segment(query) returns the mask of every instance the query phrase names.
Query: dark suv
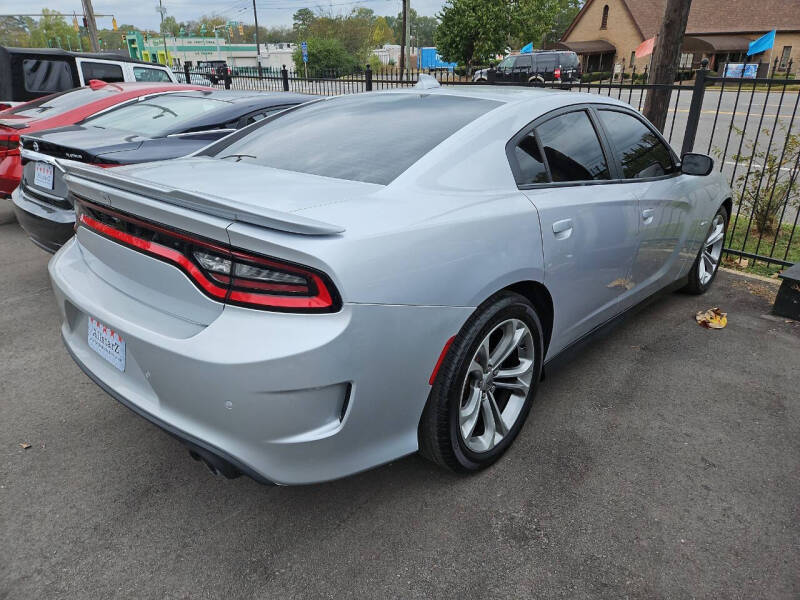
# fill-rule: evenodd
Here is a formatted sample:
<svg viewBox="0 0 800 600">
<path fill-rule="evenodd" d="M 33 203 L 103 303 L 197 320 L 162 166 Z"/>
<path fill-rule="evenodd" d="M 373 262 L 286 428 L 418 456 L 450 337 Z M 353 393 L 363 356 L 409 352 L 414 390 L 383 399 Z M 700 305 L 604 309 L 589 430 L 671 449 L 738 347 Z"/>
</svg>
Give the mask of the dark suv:
<svg viewBox="0 0 800 600">
<path fill-rule="evenodd" d="M 208 79 L 211 84 L 216 84 L 224 80 L 228 76 L 232 75 L 232 71 L 231 69 L 224 60 L 213 60 L 209 61 L 198 61 L 195 68 L 201 72 L 202 76 Z"/>
<path fill-rule="evenodd" d="M 558 81 L 568 83 L 579 83 L 582 73 L 580 62 L 576 53 L 571 51 L 535 51 L 531 53 L 511 55 L 505 57 L 494 69 L 494 80 L 499 81 L 505 81 L 526 83 L 531 82 L 547 82 Z M 472 81 L 485 81 L 490 80 L 490 69 L 484 69 L 476 72 Z"/>
</svg>

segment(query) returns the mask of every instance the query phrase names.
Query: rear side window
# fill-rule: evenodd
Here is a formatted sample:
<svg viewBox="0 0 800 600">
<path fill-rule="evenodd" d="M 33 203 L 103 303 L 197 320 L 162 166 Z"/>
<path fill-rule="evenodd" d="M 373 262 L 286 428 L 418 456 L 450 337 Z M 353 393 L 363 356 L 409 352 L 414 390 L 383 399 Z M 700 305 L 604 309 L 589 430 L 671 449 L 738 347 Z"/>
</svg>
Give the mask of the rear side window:
<svg viewBox="0 0 800 600">
<path fill-rule="evenodd" d="M 538 72 L 551 72 L 555 70 L 556 64 L 556 54 L 545 54 L 543 55 L 538 55 L 536 58 L 536 68 Z"/>
<path fill-rule="evenodd" d="M 622 112 L 607 110 L 599 110 L 598 113 L 623 170 L 624 179 L 636 179 L 661 176 L 675 172 L 675 166 L 669 149 L 652 130 L 636 117 Z"/>
<path fill-rule="evenodd" d="M 60 60 L 23 59 L 22 64 L 25 89 L 29 92 L 48 93 L 63 91 L 75 87 L 69 62 Z"/>
<path fill-rule="evenodd" d="M 85 82 L 88 84 L 89 80 L 96 79 L 110 83 L 119 82 L 124 82 L 124 78 L 123 71 L 120 65 L 103 63 L 89 62 L 81 62 L 81 71 Z"/>
<path fill-rule="evenodd" d="M 166 72 L 160 69 L 156 69 L 145 67 L 140 67 L 136 66 L 132 68 L 135 81 L 154 82 L 170 82 L 171 80 Z"/>
<path fill-rule="evenodd" d="M 609 169 L 601 145 L 594 128 L 586 112 L 581 110 L 560 115 L 549 120 L 536 128 L 536 134 L 540 139 L 553 182 L 561 182 L 599 180 L 610 179 Z"/>
<path fill-rule="evenodd" d="M 517 181 L 519 185 L 539 183 L 545 183 L 550 182 L 545 163 L 540 151 L 539 146 L 533 133 L 529 133 L 519 142 L 515 148 L 515 155 L 519 168 L 519 173 Z"/>
<path fill-rule="evenodd" d="M 222 146 L 213 146 L 214 155 L 220 158 L 234 157 L 238 160 L 280 169 L 335 178 L 387 185 L 436 146 L 465 126 L 501 104 L 490 100 L 444 95 L 404 93 L 399 94 L 357 95 L 344 96 L 304 105 L 262 125 L 243 137 L 236 138 Z"/>
</svg>

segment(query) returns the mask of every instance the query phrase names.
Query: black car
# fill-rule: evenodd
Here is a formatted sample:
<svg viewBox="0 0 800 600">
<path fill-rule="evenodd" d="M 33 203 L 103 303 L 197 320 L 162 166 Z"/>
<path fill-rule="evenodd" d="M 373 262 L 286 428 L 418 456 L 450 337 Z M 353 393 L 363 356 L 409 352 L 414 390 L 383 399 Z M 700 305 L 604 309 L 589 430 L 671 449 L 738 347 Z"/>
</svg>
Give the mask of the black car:
<svg viewBox="0 0 800 600">
<path fill-rule="evenodd" d="M 53 253 L 72 236 L 75 218 L 72 201 L 68 196 L 58 159 L 78 161 L 106 168 L 175 158 L 187 155 L 237 130 L 288 108 L 316 98 L 308 95 L 273 92 L 213 90 L 162 93 L 143 98 L 91 117 L 75 125 L 52 129 L 21 138 L 23 175 L 19 186 L 12 195 L 14 209 L 19 223 L 35 243 Z"/>
<path fill-rule="evenodd" d="M 532 53 L 510 55 L 504 58 L 493 70 L 494 81 L 501 81 L 527 83 L 535 83 L 554 82 L 575 83 L 579 82 L 582 74 L 580 61 L 576 53 L 571 51 L 536 51 Z M 491 79 L 490 69 L 483 69 L 475 73 L 472 81 L 486 81 Z"/>
<path fill-rule="evenodd" d="M 224 60 L 213 60 L 209 61 L 198 61 L 196 65 L 196 70 L 199 71 L 201 76 L 206 78 L 212 84 L 216 84 L 233 74 L 232 70 Z"/>
</svg>

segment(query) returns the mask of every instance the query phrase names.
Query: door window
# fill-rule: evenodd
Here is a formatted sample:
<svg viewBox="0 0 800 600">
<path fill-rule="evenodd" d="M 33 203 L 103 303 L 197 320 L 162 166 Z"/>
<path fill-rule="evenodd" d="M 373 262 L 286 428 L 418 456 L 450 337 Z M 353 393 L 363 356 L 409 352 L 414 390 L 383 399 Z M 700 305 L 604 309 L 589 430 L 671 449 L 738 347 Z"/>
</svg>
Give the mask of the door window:
<svg viewBox="0 0 800 600">
<path fill-rule="evenodd" d="M 29 92 L 45 92 L 49 93 L 63 91 L 75 87 L 69 63 L 61 60 L 24 59 L 22 63 L 25 89 Z"/>
<path fill-rule="evenodd" d="M 87 85 L 90 79 L 97 79 L 109 83 L 120 82 L 124 82 L 124 76 L 121 66 L 116 64 L 89 62 L 82 61 L 80 66 L 84 81 Z"/>
<path fill-rule="evenodd" d="M 640 120 L 632 115 L 618 111 L 606 110 L 598 110 L 600 119 L 610 139 L 623 170 L 624 179 L 636 179 L 661 176 L 675 172 L 675 167 L 670 150 L 651 129 Z"/>
<path fill-rule="evenodd" d="M 587 181 L 592 180 L 609 180 L 610 176 L 606 159 L 596 132 L 586 112 L 579 110 L 554 117 L 536 128 L 536 134 L 540 139 L 553 182 Z"/>
<path fill-rule="evenodd" d="M 168 75 L 164 70 L 145 67 L 134 66 L 133 69 L 134 78 L 136 81 L 153 82 L 169 82 L 171 81 Z"/>
</svg>

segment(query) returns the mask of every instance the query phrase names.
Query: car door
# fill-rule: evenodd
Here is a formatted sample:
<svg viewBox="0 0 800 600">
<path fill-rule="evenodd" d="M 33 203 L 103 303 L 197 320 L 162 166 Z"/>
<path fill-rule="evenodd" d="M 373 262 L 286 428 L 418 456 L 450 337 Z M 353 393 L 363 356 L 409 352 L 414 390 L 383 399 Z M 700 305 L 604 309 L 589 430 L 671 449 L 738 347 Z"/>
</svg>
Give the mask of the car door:
<svg viewBox="0 0 800 600">
<path fill-rule="evenodd" d="M 545 270 L 545 284 L 552 295 L 554 307 L 554 324 L 550 350 L 553 355 L 630 305 L 630 269 L 638 238 L 638 202 L 630 187 L 613 183 L 617 171 L 607 157 L 607 150 L 591 113 L 585 106 L 573 106 L 540 118 L 509 142 L 508 153 L 519 186 L 538 210 L 540 219 Z"/>
<path fill-rule="evenodd" d="M 640 300 L 679 278 L 688 264 L 695 259 L 690 255 L 694 246 L 689 234 L 692 204 L 685 177 L 681 175 L 674 154 L 658 132 L 637 114 L 622 107 L 598 107 L 594 109 L 605 132 L 613 155 L 618 162 L 621 177 L 639 201 L 640 239 L 632 264 L 631 281 L 636 299 Z"/>
</svg>

